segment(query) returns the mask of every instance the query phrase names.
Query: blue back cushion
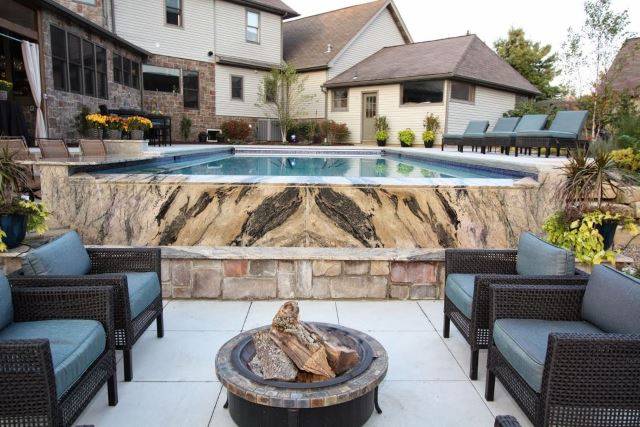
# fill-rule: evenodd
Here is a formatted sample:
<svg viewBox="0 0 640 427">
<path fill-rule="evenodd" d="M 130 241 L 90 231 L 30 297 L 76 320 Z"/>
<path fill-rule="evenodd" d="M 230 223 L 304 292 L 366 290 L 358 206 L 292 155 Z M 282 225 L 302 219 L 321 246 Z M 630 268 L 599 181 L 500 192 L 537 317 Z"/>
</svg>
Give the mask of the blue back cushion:
<svg viewBox="0 0 640 427">
<path fill-rule="evenodd" d="M 596 266 L 589 280 L 583 301 L 582 312 L 583 319 L 588 321 L 608 333 L 629 334 L 640 334 L 640 281 L 611 268 L 603 266 Z"/>
<path fill-rule="evenodd" d="M 1 330 L 13 322 L 13 311 L 12 298 L 10 286 L 8 281 L 4 274 L 0 274 L 0 330 Z"/>
<path fill-rule="evenodd" d="M 577 136 L 579 136 L 586 121 L 588 115 L 588 111 L 562 111 L 558 112 L 549 130 L 554 131 L 558 131 L 571 133 Z"/>
<path fill-rule="evenodd" d="M 487 121 L 470 121 L 465 131 L 465 134 L 481 134 L 485 133 L 489 126 L 489 122 Z"/>
<path fill-rule="evenodd" d="M 571 275 L 575 274 L 575 257 L 573 253 L 562 248 L 553 245 L 539 238 L 533 234 L 528 232 L 521 234 L 519 242 L 516 268 L 519 275 L 538 275 L 542 276 L 553 275 Z"/>
<path fill-rule="evenodd" d="M 88 254 L 79 236 L 74 230 L 67 233 L 55 240 L 28 253 L 24 258 L 22 264 L 24 275 L 67 276 L 76 276 L 88 274 L 91 268 L 91 262 Z"/>
<path fill-rule="evenodd" d="M 513 132 L 517 126 L 521 118 L 515 117 L 510 117 L 508 118 L 500 118 L 496 123 L 492 131 L 493 132 Z"/>
<path fill-rule="evenodd" d="M 516 132 L 537 131 L 541 130 L 545 127 L 548 117 L 547 115 L 524 115 L 516 128 Z"/>
</svg>

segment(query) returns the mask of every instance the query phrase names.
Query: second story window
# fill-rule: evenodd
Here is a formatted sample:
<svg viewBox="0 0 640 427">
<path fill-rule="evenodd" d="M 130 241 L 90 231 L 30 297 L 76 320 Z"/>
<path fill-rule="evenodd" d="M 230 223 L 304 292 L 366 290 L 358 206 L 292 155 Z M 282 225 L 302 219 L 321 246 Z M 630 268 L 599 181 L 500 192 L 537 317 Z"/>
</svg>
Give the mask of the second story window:
<svg viewBox="0 0 640 427">
<path fill-rule="evenodd" d="M 260 13 L 256 11 L 252 10 L 246 10 L 246 41 L 252 43 L 260 44 Z"/>
<path fill-rule="evenodd" d="M 182 26 L 182 0 L 165 0 L 166 18 L 166 23 L 170 25 Z"/>
<path fill-rule="evenodd" d="M 185 108 L 194 109 L 199 109 L 199 77 L 198 72 L 194 71 L 183 71 L 183 104 Z"/>
<path fill-rule="evenodd" d="M 122 57 L 118 54 L 113 53 L 113 66 L 114 82 L 118 83 L 122 83 L 123 82 L 122 77 Z"/>
<path fill-rule="evenodd" d="M 244 84 L 242 76 L 231 76 L 231 99 L 236 100 L 244 100 Z"/>
</svg>

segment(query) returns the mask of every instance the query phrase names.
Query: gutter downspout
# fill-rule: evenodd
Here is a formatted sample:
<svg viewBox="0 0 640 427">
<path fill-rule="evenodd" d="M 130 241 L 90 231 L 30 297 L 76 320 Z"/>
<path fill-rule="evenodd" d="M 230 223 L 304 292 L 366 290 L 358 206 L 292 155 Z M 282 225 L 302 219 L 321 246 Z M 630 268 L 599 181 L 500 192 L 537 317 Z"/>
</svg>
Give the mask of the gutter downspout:
<svg viewBox="0 0 640 427">
<path fill-rule="evenodd" d="M 115 7 L 114 4 L 115 0 L 109 0 L 110 2 L 111 15 L 112 27 L 111 31 L 115 34 L 117 34 L 116 31 L 115 11 Z"/>
</svg>

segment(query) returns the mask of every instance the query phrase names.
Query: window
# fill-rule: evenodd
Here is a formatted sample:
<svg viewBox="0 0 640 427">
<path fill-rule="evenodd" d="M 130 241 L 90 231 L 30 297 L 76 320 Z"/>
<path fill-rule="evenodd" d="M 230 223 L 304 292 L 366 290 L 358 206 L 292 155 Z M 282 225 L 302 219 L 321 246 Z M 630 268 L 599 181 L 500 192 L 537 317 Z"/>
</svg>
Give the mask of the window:
<svg viewBox="0 0 640 427">
<path fill-rule="evenodd" d="M 69 64 L 68 63 L 69 73 L 69 89 L 71 92 L 82 93 L 82 63 L 81 42 L 80 38 L 72 34 L 67 34 L 67 40 Z"/>
<path fill-rule="evenodd" d="M 122 57 L 119 55 L 114 53 L 113 56 L 113 66 L 114 82 L 118 83 L 122 83 Z"/>
<path fill-rule="evenodd" d="M 166 14 L 166 23 L 172 25 L 178 26 L 182 26 L 182 0 L 165 0 Z"/>
<path fill-rule="evenodd" d="M 183 88 L 184 108 L 197 109 L 199 108 L 199 77 L 198 72 L 192 71 L 183 71 Z"/>
<path fill-rule="evenodd" d="M 148 65 L 143 65 L 143 76 L 144 88 L 145 90 L 162 92 L 179 93 L 180 83 L 180 70 L 166 68 Z"/>
<path fill-rule="evenodd" d="M 252 10 L 246 10 L 246 41 L 253 43 L 260 43 L 260 13 L 256 11 Z"/>
<path fill-rule="evenodd" d="M 231 76 L 231 98 L 235 100 L 243 100 L 244 96 L 243 77 L 241 76 Z"/>
<path fill-rule="evenodd" d="M 66 91 L 68 90 L 67 67 L 67 54 L 66 35 L 64 31 L 58 28 L 52 26 L 51 29 L 52 69 L 53 68 L 54 89 L 59 90 Z"/>
<path fill-rule="evenodd" d="M 136 89 L 139 89 L 140 85 L 140 64 L 137 62 L 132 62 L 131 79 L 132 87 Z"/>
<path fill-rule="evenodd" d="M 515 105 L 518 106 L 524 103 L 531 101 L 531 99 L 529 96 L 517 94 L 516 97 L 516 101 Z"/>
<path fill-rule="evenodd" d="M 341 88 L 332 90 L 332 111 L 347 111 L 348 107 L 348 88 Z"/>
<path fill-rule="evenodd" d="M 403 89 L 402 102 L 403 104 L 416 103 L 438 103 L 443 102 L 444 81 L 440 80 L 433 80 L 431 81 L 412 81 L 403 83 Z"/>
<path fill-rule="evenodd" d="M 96 74 L 97 78 L 96 82 L 97 92 L 97 96 L 100 98 L 108 99 L 108 94 L 107 63 L 107 53 L 105 48 L 98 46 L 95 47 L 96 59 Z"/>
<path fill-rule="evenodd" d="M 455 100 L 459 100 L 469 102 L 475 102 L 475 86 L 470 84 L 456 81 L 451 81 L 451 99 Z"/>
<path fill-rule="evenodd" d="M 268 103 L 275 103 L 276 101 L 278 90 L 277 84 L 274 80 L 269 80 L 265 82 L 264 91 L 265 101 Z"/>
<path fill-rule="evenodd" d="M 81 3 L 94 6 L 96 5 L 96 0 L 73 0 L 79 3 Z"/>
<path fill-rule="evenodd" d="M 95 85 L 96 73 L 95 66 L 95 62 L 94 45 L 86 40 L 82 40 L 83 64 L 84 86 L 84 91 L 85 95 L 92 96 L 96 95 Z"/>
<path fill-rule="evenodd" d="M 127 58 L 123 58 L 123 67 L 122 65 L 123 73 L 123 80 L 122 84 L 127 86 L 131 86 L 131 60 Z"/>
</svg>

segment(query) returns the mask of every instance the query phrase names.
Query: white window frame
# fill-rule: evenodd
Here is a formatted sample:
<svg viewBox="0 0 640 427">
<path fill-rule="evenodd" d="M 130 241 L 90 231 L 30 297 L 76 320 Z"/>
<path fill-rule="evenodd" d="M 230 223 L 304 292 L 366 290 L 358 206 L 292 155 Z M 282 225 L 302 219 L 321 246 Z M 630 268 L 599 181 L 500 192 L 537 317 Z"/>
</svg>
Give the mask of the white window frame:
<svg viewBox="0 0 640 427">
<path fill-rule="evenodd" d="M 230 75 L 230 97 L 232 101 L 239 101 L 244 102 L 245 88 L 245 80 L 244 76 L 240 75 Z M 237 78 L 241 79 L 241 86 L 242 92 L 241 97 L 234 97 L 233 94 L 233 78 Z"/>
<path fill-rule="evenodd" d="M 332 104 L 332 111 L 335 112 L 344 112 L 348 111 L 349 103 L 349 88 L 336 88 L 331 90 Z M 336 91 L 340 91 L 338 90 L 342 90 L 346 91 L 346 97 L 344 98 L 336 98 Z M 343 108 L 343 106 L 338 106 L 337 107 L 336 102 L 338 99 L 342 100 L 342 99 L 346 100 L 346 104 Z"/>
<path fill-rule="evenodd" d="M 261 15 L 260 11 L 246 7 L 245 12 L 245 40 L 247 43 L 258 44 L 258 46 L 261 42 Z M 257 27 L 249 25 L 249 14 L 251 13 L 257 15 L 258 21 L 258 25 Z M 249 32 L 248 33 L 249 28 L 255 29 L 257 32 L 257 41 L 250 40 L 248 36 Z"/>
</svg>

